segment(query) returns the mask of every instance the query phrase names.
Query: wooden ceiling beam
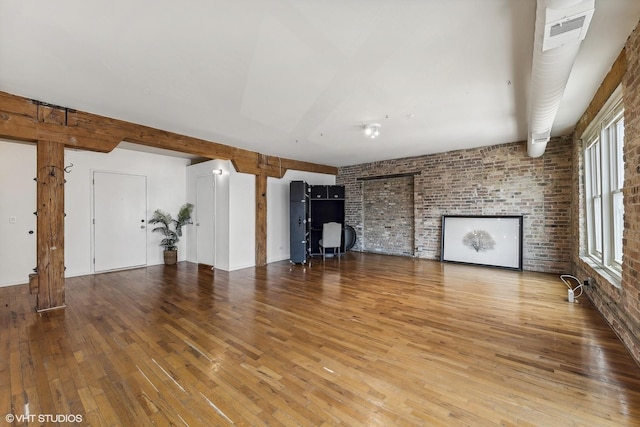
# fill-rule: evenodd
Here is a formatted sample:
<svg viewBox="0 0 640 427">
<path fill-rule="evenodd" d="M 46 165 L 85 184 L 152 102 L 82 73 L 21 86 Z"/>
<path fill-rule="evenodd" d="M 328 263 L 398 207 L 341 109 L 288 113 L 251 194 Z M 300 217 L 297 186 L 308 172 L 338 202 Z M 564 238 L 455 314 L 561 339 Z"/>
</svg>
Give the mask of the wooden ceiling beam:
<svg viewBox="0 0 640 427">
<path fill-rule="evenodd" d="M 121 141 L 126 141 L 152 147 L 180 152 L 211 159 L 231 160 L 238 172 L 281 178 L 288 169 L 337 175 L 337 168 L 330 166 L 267 155 L 235 147 L 107 117 L 53 105 L 17 96 L 4 92 L 0 92 L 0 136 L 23 141 L 36 141 L 43 140 L 60 143 L 70 148 L 102 152 L 111 152 Z"/>
<path fill-rule="evenodd" d="M 17 97 L 0 91 L 0 136 L 11 138 L 23 141 L 37 141 L 36 135 L 37 131 L 36 128 L 37 106 L 25 98 Z"/>
</svg>

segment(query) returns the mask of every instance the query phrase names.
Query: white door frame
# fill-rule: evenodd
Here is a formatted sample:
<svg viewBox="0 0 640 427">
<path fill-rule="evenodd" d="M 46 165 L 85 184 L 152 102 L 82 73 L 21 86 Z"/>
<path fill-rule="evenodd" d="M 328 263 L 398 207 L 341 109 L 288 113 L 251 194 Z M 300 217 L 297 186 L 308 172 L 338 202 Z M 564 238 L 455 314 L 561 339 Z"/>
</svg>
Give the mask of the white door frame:
<svg viewBox="0 0 640 427">
<path fill-rule="evenodd" d="M 203 174 L 196 176 L 196 189 L 195 193 L 196 203 L 196 234 L 195 232 L 196 240 L 196 258 L 195 256 L 196 263 L 200 263 L 199 252 L 199 239 L 201 238 L 199 230 L 200 230 L 199 225 L 202 219 L 199 216 L 198 208 L 199 204 L 198 197 L 199 194 L 198 189 L 198 183 L 201 178 L 211 177 L 212 187 L 212 197 L 213 201 L 212 212 L 212 219 L 211 217 L 213 234 L 212 247 L 213 257 L 212 264 L 212 268 L 216 268 L 217 264 L 217 252 L 216 247 L 217 231 L 216 227 L 217 221 L 216 208 L 217 210 L 217 189 L 216 185 L 217 183 L 216 174 L 208 173 L 210 174 Z"/>
<path fill-rule="evenodd" d="M 91 169 L 90 172 L 91 212 L 91 263 L 90 272 L 96 273 L 95 263 L 96 247 L 96 229 L 95 225 L 96 207 L 95 180 L 95 174 L 98 173 L 103 174 L 124 175 L 141 177 L 145 178 L 145 187 L 144 206 L 145 212 L 144 225 L 145 231 L 144 260 L 144 264 L 129 267 L 125 267 L 122 269 L 131 268 L 135 268 L 148 264 L 148 218 L 146 218 L 148 210 L 148 177 L 145 175 L 109 170 L 97 170 Z M 101 270 L 97 272 L 103 272 L 108 270 Z"/>
</svg>

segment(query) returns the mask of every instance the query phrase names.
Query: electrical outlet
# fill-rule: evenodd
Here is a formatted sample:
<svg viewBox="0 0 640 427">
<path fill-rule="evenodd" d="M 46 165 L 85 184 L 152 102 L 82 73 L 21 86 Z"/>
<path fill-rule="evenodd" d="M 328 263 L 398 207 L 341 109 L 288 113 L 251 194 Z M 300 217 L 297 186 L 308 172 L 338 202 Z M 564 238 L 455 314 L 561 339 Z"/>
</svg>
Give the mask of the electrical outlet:
<svg viewBox="0 0 640 427">
<path fill-rule="evenodd" d="M 10 216 L 9 219 L 9 224 L 16 224 L 17 222 L 17 218 L 14 216 Z"/>
<path fill-rule="evenodd" d="M 594 284 L 594 279 L 590 277 L 589 277 L 585 279 L 583 283 L 584 286 L 590 286 Z"/>
</svg>

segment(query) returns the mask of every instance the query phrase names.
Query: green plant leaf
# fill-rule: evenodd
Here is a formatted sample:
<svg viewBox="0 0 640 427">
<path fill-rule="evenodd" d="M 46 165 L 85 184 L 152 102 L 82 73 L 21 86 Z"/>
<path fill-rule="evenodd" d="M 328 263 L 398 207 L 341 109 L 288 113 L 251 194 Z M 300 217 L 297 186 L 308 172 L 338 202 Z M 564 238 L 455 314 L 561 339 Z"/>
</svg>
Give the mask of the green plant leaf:
<svg viewBox="0 0 640 427">
<path fill-rule="evenodd" d="M 150 224 L 158 224 L 158 226 L 153 228 L 151 232 L 158 232 L 166 237 L 160 241 L 160 246 L 165 248 L 165 250 L 177 250 L 177 243 L 182 235 L 182 227 L 189 224 L 192 224 L 191 216 L 195 205 L 187 203 L 180 208 L 176 220 L 168 213 L 157 208 L 148 222 Z M 171 229 L 173 225 L 173 230 Z"/>
</svg>

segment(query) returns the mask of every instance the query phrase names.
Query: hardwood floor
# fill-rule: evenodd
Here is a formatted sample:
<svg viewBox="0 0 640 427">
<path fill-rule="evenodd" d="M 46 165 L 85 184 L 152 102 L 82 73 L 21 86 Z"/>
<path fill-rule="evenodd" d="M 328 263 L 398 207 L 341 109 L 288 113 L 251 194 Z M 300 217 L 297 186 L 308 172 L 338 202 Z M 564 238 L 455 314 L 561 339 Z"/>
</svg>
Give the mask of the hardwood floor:
<svg viewBox="0 0 640 427">
<path fill-rule="evenodd" d="M 64 425 L 128 426 L 139 425 L 380 425 L 434 425 L 611 426 L 640 425 L 640 369 L 585 296 L 576 305 L 566 302 L 566 288 L 557 276 L 450 264 L 381 255 L 349 253 L 341 259 L 315 260 L 310 268 L 284 262 L 228 273 L 184 263 L 67 279 L 66 310 L 37 315 L 27 285 L 0 289 L 0 425 L 8 425 L 5 414 L 15 415 L 14 425 L 27 425 L 16 417 L 60 414 L 81 417 L 82 423 L 60 423 Z"/>
</svg>

